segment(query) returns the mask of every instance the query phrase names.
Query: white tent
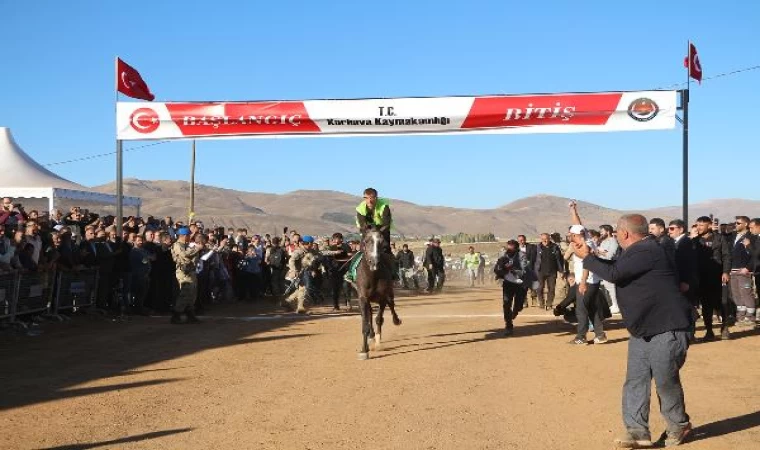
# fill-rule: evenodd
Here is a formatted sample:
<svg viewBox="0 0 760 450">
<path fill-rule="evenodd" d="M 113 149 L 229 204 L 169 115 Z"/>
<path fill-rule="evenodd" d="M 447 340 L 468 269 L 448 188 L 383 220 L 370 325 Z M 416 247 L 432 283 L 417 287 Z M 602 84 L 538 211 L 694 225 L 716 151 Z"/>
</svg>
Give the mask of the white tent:
<svg viewBox="0 0 760 450">
<path fill-rule="evenodd" d="M 47 198 L 50 212 L 55 208 L 56 200 L 64 199 L 105 204 L 115 204 L 117 199 L 116 195 L 95 192 L 82 185 L 69 181 L 46 169 L 24 152 L 14 140 L 9 128 L 0 127 L 0 197 L 27 198 Z M 124 196 L 123 205 L 137 208 L 137 216 L 142 202 L 140 198 Z"/>
</svg>

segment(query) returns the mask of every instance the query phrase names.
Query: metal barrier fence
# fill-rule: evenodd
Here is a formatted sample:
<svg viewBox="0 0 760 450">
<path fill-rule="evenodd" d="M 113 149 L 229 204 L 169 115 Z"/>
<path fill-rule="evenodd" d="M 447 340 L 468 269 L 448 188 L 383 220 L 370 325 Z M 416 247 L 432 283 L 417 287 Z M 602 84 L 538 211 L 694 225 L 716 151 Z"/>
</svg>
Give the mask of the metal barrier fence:
<svg viewBox="0 0 760 450">
<path fill-rule="evenodd" d="M 18 278 L 17 304 L 14 312 L 14 316 L 33 313 L 46 312 L 49 307 L 53 290 L 54 275 L 51 273 L 43 272 L 39 273 L 19 273 Z"/>
<path fill-rule="evenodd" d="M 97 293 L 98 275 L 97 269 L 87 269 L 82 271 L 68 272 L 20 272 L 4 274 L 0 274 L 0 320 L 15 322 L 17 317 L 29 314 L 40 313 L 51 313 L 56 314 L 60 311 L 71 310 L 95 305 Z"/>
<path fill-rule="evenodd" d="M 4 274 L 0 276 L 0 319 L 7 318 L 12 318 L 14 314 L 16 295 L 18 284 L 18 279 L 16 274 Z"/>
<path fill-rule="evenodd" d="M 98 277 L 98 273 L 97 269 L 88 269 L 74 272 L 58 272 L 55 300 L 52 311 L 56 314 L 64 310 L 92 306 L 96 303 Z"/>
</svg>

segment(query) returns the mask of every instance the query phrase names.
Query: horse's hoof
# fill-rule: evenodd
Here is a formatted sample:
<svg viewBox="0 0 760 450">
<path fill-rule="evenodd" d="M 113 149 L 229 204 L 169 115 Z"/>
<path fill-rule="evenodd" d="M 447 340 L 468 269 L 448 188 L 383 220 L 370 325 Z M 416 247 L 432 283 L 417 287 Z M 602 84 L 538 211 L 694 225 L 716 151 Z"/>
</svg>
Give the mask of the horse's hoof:
<svg viewBox="0 0 760 450">
<path fill-rule="evenodd" d="M 375 338 L 374 344 L 375 350 L 379 350 L 380 349 L 382 344 L 381 339 L 381 338 L 378 334 Z"/>
<path fill-rule="evenodd" d="M 393 324 L 396 326 L 398 326 L 402 324 L 402 320 L 399 318 L 394 318 L 393 320 Z"/>
<path fill-rule="evenodd" d="M 369 358 L 369 354 L 365 352 L 361 352 L 359 353 L 358 354 L 358 360 L 368 360 Z"/>
</svg>

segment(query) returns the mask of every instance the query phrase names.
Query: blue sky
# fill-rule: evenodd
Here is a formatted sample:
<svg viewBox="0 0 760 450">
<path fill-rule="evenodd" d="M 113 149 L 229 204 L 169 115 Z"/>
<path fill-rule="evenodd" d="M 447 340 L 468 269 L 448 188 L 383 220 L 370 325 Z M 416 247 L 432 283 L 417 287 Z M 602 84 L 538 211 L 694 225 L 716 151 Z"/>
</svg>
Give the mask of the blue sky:
<svg viewBox="0 0 760 450">
<path fill-rule="evenodd" d="M 736 1 L 540 2 L 473 1 L 293 2 L 256 2 L 218 3 L 188 1 L 70 2 L 16 2 L 0 0 L 2 65 L 0 69 L 0 126 L 9 126 L 22 147 L 43 165 L 114 151 L 114 57 L 118 55 L 140 71 L 159 100 L 241 100 L 426 96 L 654 89 L 671 87 L 686 80 L 682 63 L 689 37 L 696 43 L 706 77 L 760 64 L 760 7 L 757 2 Z M 611 207 L 631 209 L 681 204 L 681 128 L 668 131 L 562 135 L 420 136 L 372 138 L 199 141 L 196 182 L 242 190 L 281 193 L 299 189 L 330 189 L 358 194 L 371 184 L 383 195 L 424 204 L 479 208 L 495 207 L 524 196 L 545 193 L 582 199 Z M 754 179 L 752 157 L 757 148 L 760 69 L 693 85 L 690 115 L 692 201 L 720 198 L 759 198 L 747 180 Z M 173 142 L 125 152 L 124 176 L 145 179 L 188 179 L 190 142 Z M 67 178 L 92 187 L 115 179 L 114 156 L 48 167 Z M 744 179 L 735 170 L 750 166 Z M 125 150 L 145 144 L 130 142 Z"/>
</svg>

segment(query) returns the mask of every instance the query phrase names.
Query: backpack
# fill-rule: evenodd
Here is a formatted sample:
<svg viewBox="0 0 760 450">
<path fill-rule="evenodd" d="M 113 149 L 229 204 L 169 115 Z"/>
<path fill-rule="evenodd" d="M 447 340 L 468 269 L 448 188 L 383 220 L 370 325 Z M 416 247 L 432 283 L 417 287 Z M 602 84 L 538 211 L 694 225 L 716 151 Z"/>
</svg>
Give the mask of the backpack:
<svg viewBox="0 0 760 450">
<path fill-rule="evenodd" d="M 272 250 L 270 254 L 270 258 L 269 265 L 276 269 L 280 269 L 283 267 L 285 258 L 284 251 L 281 247 L 279 247 Z"/>
</svg>

